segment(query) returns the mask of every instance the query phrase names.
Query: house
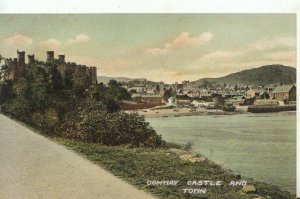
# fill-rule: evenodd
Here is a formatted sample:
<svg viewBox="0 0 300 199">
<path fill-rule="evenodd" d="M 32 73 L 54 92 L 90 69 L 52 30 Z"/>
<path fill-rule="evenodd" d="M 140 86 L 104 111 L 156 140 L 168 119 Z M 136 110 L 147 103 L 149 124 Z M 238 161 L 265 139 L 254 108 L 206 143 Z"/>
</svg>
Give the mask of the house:
<svg viewBox="0 0 300 199">
<path fill-rule="evenodd" d="M 141 101 L 148 103 L 162 103 L 162 99 L 163 100 L 161 96 L 159 95 L 141 95 Z"/>
<path fill-rule="evenodd" d="M 236 96 L 235 96 L 229 99 L 228 99 L 224 101 L 229 102 L 235 105 L 237 105 L 244 104 L 245 98 L 246 97 L 238 95 Z"/>
<path fill-rule="evenodd" d="M 272 98 L 279 100 L 285 100 L 292 101 L 296 101 L 296 89 L 295 85 L 285 85 L 283 86 L 279 86 L 277 87 L 271 92 Z"/>
<path fill-rule="evenodd" d="M 155 95 L 155 93 L 156 95 L 155 90 L 147 90 L 146 93 L 148 95 Z"/>
<path fill-rule="evenodd" d="M 250 98 L 254 98 L 254 97 L 259 99 L 263 99 L 268 98 L 267 92 L 263 89 L 249 89 L 249 90 L 245 92 L 245 97 L 249 99 Z"/>
<path fill-rule="evenodd" d="M 135 93 L 140 93 L 145 91 L 145 86 L 143 85 L 138 85 L 131 87 L 127 89 L 129 92 L 133 92 L 133 93 L 137 92 Z"/>
</svg>

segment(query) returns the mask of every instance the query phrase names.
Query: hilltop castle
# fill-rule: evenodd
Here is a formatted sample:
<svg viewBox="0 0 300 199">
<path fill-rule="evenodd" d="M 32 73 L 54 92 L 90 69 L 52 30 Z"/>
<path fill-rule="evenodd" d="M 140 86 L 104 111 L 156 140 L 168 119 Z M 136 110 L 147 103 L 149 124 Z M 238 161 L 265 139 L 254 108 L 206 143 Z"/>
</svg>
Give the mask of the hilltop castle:
<svg viewBox="0 0 300 199">
<path fill-rule="evenodd" d="M 97 83 L 97 72 L 96 67 L 89 67 L 85 65 L 79 65 L 73 62 L 65 62 L 65 55 L 58 55 L 58 59 L 54 59 L 54 51 L 47 51 L 47 58 L 46 62 L 42 62 L 46 64 L 49 63 L 53 63 L 57 64 L 57 68 L 61 75 L 63 84 L 65 86 L 69 84 L 70 84 L 72 75 L 75 73 L 79 73 L 80 72 L 86 75 L 92 85 Z M 17 51 L 17 58 L 12 59 L 12 58 L 5 59 L 5 65 L 9 66 L 11 68 L 11 72 L 9 78 L 10 79 L 14 81 L 15 81 L 22 77 L 27 67 L 29 67 L 38 62 L 39 61 L 35 60 L 34 55 L 28 55 L 28 61 L 26 65 L 25 60 L 25 51 Z"/>
</svg>

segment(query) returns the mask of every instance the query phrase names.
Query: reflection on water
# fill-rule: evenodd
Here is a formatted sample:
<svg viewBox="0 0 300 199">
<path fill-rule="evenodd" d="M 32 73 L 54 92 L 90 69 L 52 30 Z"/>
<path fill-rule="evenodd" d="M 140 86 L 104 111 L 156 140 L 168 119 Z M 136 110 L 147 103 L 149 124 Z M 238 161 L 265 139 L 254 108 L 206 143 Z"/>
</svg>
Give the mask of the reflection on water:
<svg viewBox="0 0 300 199">
<path fill-rule="evenodd" d="M 157 132 L 166 140 L 179 143 L 184 143 L 190 140 L 193 144 L 193 149 L 227 168 L 238 172 L 245 176 L 278 185 L 290 191 L 295 193 L 296 183 L 296 112 L 281 112 L 279 113 L 243 114 L 239 115 L 209 116 L 174 117 L 160 118 L 148 118 L 146 119 Z"/>
</svg>

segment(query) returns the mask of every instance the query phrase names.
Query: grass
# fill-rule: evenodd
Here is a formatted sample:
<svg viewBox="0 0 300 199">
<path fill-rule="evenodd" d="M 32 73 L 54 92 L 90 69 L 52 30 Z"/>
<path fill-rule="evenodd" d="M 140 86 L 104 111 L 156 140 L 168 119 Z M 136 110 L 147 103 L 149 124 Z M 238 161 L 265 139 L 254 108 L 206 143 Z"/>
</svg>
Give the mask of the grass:
<svg viewBox="0 0 300 199">
<path fill-rule="evenodd" d="M 240 180 L 240 175 L 236 175 L 224 169 L 215 163 L 207 159 L 203 161 L 194 163 L 182 159 L 176 154 L 169 153 L 167 149 L 134 148 L 130 148 L 126 146 L 106 146 L 98 144 L 94 144 L 60 138 L 54 138 L 54 140 L 77 152 L 93 162 L 101 166 L 115 175 L 120 177 L 131 184 L 152 194 L 160 198 L 189 198 L 234 199 L 253 198 L 258 196 L 269 197 L 273 199 L 280 199 L 291 198 L 290 194 L 285 191 L 281 191 L 278 187 L 260 182 L 251 182 L 257 190 L 249 194 L 242 192 L 242 186 L 229 186 L 229 182 L 232 180 L 236 181 Z M 221 186 L 187 186 L 186 183 L 189 180 L 210 180 L 215 181 L 220 180 L 226 182 Z M 180 180 L 178 186 L 147 186 L 147 180 Z M 207 188 L 206 194 L 191 194 L 183 193 L 182 188 Z"/>
</svg>

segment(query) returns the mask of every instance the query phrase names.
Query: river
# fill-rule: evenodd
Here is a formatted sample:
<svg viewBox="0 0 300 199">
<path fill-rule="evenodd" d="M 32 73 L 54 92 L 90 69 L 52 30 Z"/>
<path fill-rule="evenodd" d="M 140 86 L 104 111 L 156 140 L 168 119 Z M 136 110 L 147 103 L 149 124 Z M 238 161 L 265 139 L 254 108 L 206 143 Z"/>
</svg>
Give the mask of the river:
<svg viewBox="0 0 300 199">
<path fill-rule="evenodd" d="M 271 183 L 279 186 L 294 193 L 296 192 L 296 112 L 280 112 L 278 113 L 265 113 L 255 114 L 253 113 L 234 115 L 202 116 L 170 117 L 162 118 L 145 118 L 150 124 L 165 140 L 178 143 L 192 142 L 193 150 L 200 153 L 226 168 L 236 171 L 244 176 Z"/>
</svg>

